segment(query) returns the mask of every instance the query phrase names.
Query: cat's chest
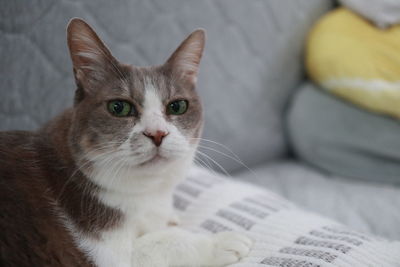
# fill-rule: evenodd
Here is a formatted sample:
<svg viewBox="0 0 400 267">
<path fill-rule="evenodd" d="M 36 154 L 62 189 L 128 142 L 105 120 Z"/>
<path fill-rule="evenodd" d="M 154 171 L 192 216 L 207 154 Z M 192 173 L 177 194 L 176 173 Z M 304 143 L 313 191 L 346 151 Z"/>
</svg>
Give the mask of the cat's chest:
<svg viewBox="0 0 400 267">
<path fill-rule="evenodd" d="M 102 202 L 107 205 L 120 210 L 123 216 L 120 224 L 115 229 L 116 232 L 126 232 L 126 235 L 135 238 L 149 232 L 159 230 L 167 227 L 168 221 L 173 217 L 172 206 L 172 196 L 169 194 L 145 194 L 141 196 L 130 196 L 111 193 L 102 195 Z"/>
<path fill-rule="evenodd" d="M 115 262 L 119 262 L 120 267 L 130 266 L 131 259 L 135 240 L 144 234 L 166 228 L 172 216 L 172 201 L 171 197 L 158 195 L 137 197 L 124 196 L 117 194 L 108 194 L 101 197 L 102 202 L 107 205 L 120 210 L 123 216 L 120 223 L 113 228 L 101 233 L 99 238 L 95 239 L 89 238 L 78 238 L 78 242 L 80 247 L 89 252 L 89 257 L 95 262 L 97 266 L 113 266 Z"/>
</svg>

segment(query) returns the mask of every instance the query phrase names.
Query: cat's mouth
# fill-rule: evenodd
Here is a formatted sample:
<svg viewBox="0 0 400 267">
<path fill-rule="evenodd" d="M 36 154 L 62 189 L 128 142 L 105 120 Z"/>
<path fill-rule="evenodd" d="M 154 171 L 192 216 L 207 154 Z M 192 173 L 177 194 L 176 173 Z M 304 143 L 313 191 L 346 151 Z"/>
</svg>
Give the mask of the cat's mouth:
<svg viewBox="0 0 400 267">
<path fill-rule="evenodd" d="M 164 162 L 166 162 L 168 160 L 167 158 L 162 156 L 158 153 L 156 153 L 153 157 L 148 160 L 146 160 L 146 161 L 139 164 L 139 166 L 147 166 L 157 164 Z"/>
</svg>

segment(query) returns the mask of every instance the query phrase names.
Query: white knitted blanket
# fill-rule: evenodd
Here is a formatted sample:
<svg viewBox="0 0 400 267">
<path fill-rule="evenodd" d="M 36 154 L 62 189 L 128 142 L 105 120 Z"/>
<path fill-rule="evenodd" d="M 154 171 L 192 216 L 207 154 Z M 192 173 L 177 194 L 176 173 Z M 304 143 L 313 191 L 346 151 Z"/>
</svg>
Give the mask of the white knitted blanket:
<svg viewBox="0 0 400 267">
<path fill-rule="evenodd" d="M 194 167 L 187 180 L 178 186 L 174 195 L 174 205 L 180 216 L 182 226 L 187 229 L 200 232 L 212 233 L 231 230 L 243 232 L 255 241 L 254 245 L 249 255 L 233 266 L 240 267 L 271 266 L 294 267 L 329 267 L 333 266 L 354 267 L 400 267 L 400 242 L 391 242 L 378 237 L 354 231 L 339 223 L 307 211 L 303 210 L 272 192 L 248 184 L 236 182 L 202 169 Z"/>
</svg>

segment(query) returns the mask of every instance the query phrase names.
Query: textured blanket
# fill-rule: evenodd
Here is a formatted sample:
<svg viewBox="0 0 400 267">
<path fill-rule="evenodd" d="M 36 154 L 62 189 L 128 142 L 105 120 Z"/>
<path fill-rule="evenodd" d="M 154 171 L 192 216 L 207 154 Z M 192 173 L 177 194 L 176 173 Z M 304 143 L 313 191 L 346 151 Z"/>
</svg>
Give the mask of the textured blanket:
<svg viewBox="0 0 400 267">
<path fill-rule="evenodd" d="M 255 241 L 254 245 L 249 255 L 233 266 L 241 267 L 270 266 L 299 267 L 363 266 L 390 267 L 400 266 L 400 242 L 393 242 L 351 230 L 345 226 L 326 218 L 303 210 L 272 192 L 244 183 L 231 181 L 224 177 L 196 167 L 192 171 L 187 180 L 177 187 L 174 197 L 174 205 L 180 216 L 182 226 L 193 231 L 213 233 L 224 231 L 238 231 L 246 234 Z"/>
</svg>

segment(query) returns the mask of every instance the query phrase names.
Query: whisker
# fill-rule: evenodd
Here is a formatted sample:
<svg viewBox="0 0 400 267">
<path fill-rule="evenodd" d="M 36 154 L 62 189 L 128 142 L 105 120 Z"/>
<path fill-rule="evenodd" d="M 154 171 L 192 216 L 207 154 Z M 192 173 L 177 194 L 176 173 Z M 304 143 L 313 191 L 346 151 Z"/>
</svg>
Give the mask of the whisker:
<svg viewBox="0 0 400 267">
<path fill-rule="evenodd" d="M 239 160 L 240 160 L 239 156 L 236 154 L 228 147 L 227 146 L 215 141 L 203 138 L 189 138 L 193 140 L 198 140 L 212 143 L 220 146 L 225 149 L 229 152 L 235 157 Z"/>
<path fill-rule="evenodd" d="M 203 152 L 199 151 L 196 152 L 203 156 L 209 159 L 218 167 L 224 172 L 224 174 L 230 177 L 232 176 L 227 172 L 225 168 L 224 168 L 215 160 L 210 157 L 210 156 Z"/>
<path fill-rule="evenodd" d="M 227 158 L 231 159 L 240 164 L 248 170 L 258 179 L 258 175 L 249 167 L 245 164 L 242 160 L 234 158 L 227 154 L 217 150 L 217 149 L 212 148 L 205 146 L 200 146 L 199 144 L 199 147 L 210 150 L 227 157 Z"/>
<path fill-rule="evenodd" d="M 212 143 L 220 146 L 229 151 L 234 157 L 231 156 L 215 148 L 209 147 L 204 144 L 198 144 L 199 148 L 207 149 L 213 151 L 226 157 L 233 160 L 238 163 L 244 167 L 254 175 L 254 177 L 258 180 L 260 179 L 256 172 L 245 164 L 240 158 L 237 154 L 236 154 L 228 147 L 222 144 L 212 140 L 201 138 L 192 138 L 190 139 L 195 139 Z"/>
<path fill-rule="evenodd" d="M 209 171 L 214 175 L 217 175 L 217 172 L 208 164 L 203 160 L 197 157 L 196 159 L 196 157 L 193 159 L 198 161 L 195 161 L 199 163 L 201 167 L 203 167 Z"/>
<path fill-rule="evenodd" d="M 207 169 L 213 171 L 211 172 L 215 172 L 211 166 L 202 159 L 197 157 L 197 159 L 195 156 L 194 160 L 198 160 L 196 161 L 202 165 L 200 166 L 203 166 Z"/>
</svg>

